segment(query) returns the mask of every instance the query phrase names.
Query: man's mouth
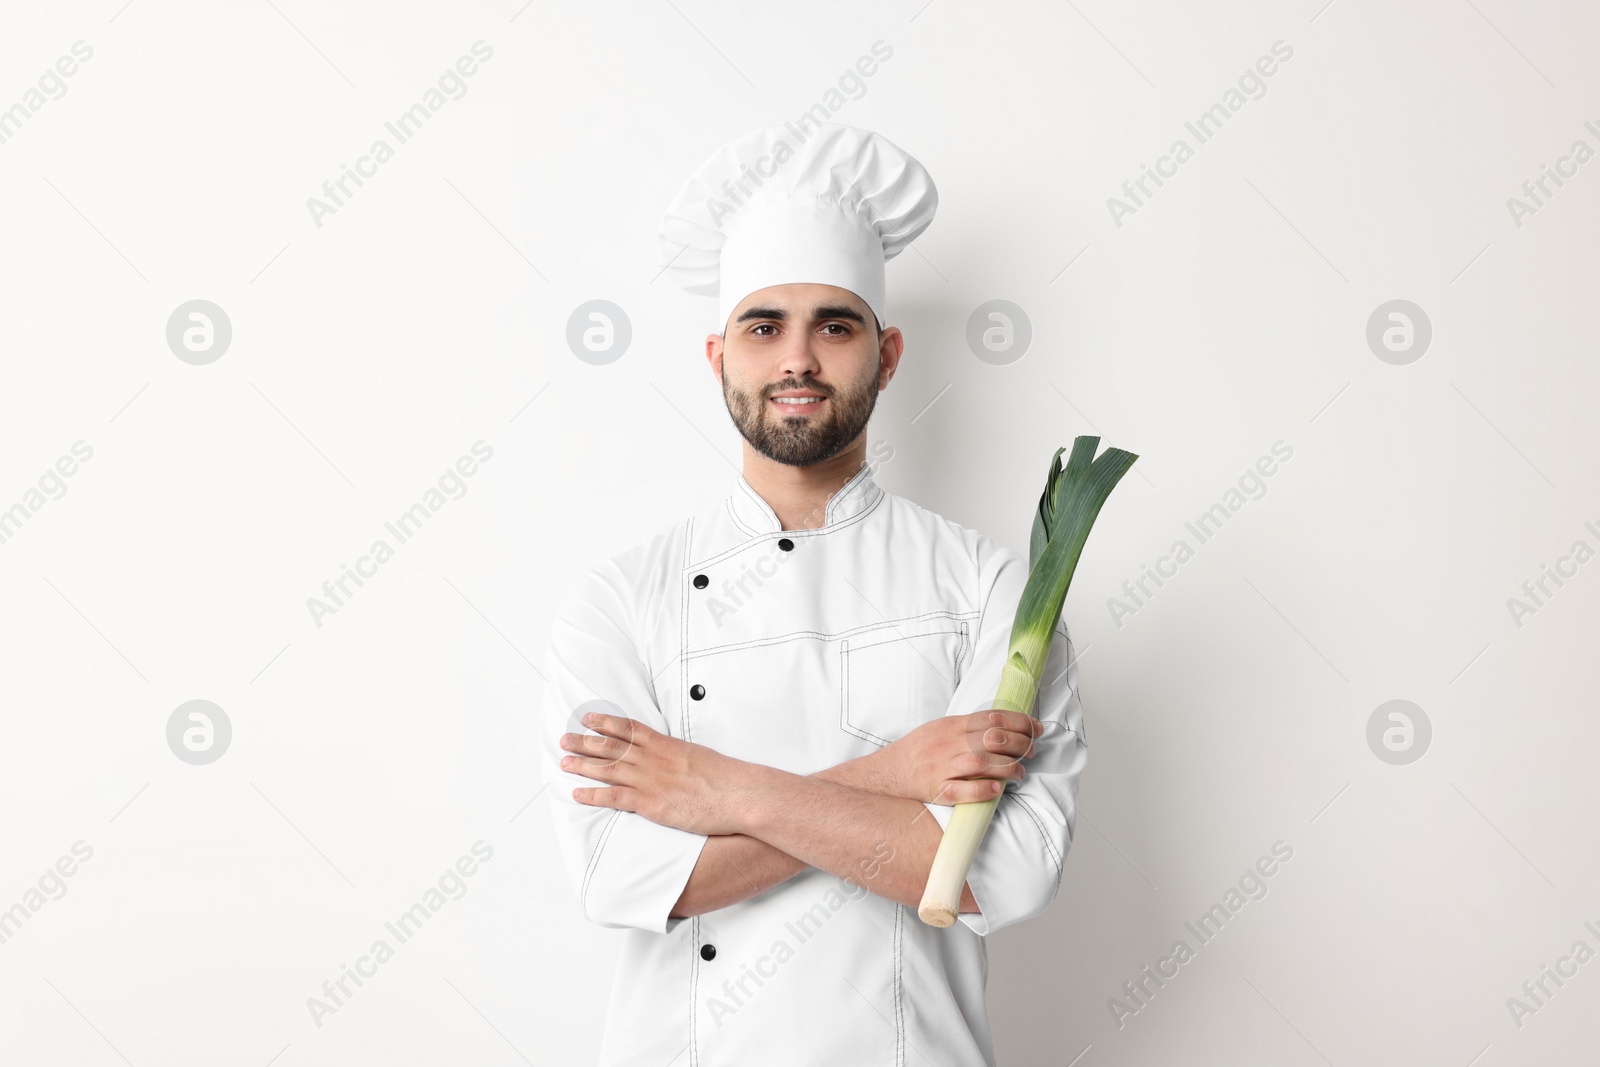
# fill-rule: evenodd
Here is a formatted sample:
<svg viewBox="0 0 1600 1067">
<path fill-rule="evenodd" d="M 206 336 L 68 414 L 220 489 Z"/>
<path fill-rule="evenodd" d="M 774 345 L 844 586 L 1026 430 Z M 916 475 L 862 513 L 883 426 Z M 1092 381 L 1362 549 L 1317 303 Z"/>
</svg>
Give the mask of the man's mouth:
<svg viewBox="0 0 1600 1067">
<path fill-rule="evenodd" d="M 780 407 L 785 413 L 806 412 L 814 408 L 827 398 L 818 396 L 809 396 L 805 397 L 770 397 L 770 402 Z"/>
</svg>

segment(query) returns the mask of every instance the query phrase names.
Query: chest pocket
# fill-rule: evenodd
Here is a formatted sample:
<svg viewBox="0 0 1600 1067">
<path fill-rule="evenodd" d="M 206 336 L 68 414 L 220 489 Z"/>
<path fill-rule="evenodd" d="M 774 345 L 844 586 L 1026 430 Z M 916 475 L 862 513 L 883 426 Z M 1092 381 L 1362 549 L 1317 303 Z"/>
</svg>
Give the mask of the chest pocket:
<svg viewBox="0 0 1600 1067">
<path fill-rule="evenodd" d="M 919 725 L 943 716 L 960 681 L 960 672 L 969 649 L 971 620 L 942 616 L 887 623 L 857 631 L 839 641 L 841 689 L 839 727 L 845 732 L 880 747 L 904 736 Z"/>
</svg>

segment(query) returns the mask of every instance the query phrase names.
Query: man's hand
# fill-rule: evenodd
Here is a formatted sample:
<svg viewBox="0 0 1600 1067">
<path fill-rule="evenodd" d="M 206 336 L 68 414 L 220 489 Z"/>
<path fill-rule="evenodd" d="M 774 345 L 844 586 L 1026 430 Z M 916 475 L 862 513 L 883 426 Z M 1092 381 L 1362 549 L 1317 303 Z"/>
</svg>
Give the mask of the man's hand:
<svg viewBox="0 0 1600 1067">
<path fill-rule="evenodd" d="M 576 788 L 572 796 L 580 803 L 635 812 L 656 823 L 706 835 L 739 834 L 750 765 L 709 748 L 672 737 L 626 717 L 593 713 L 584 716 L 583 723 L 603 736 L 576 733 L 562 734 L 559 746 L 570 754 L 561 759 L 562 770 L 608 784 L 604 787 Z"/>
<path fill-rule="evenodd" d="M 876 776 L 880 776 L 887 794 L 943 805 L 990 800 L 998 794 L 994 780 L 1021 780 L 1025 774 L 1022 760 L 1035 754 L 1034 739 L 1043 733 L 1043 723 L 1031 715 L 993 709 L 962 715 L 945 716 L 925 723 L 866 758 Z"/>
</svg>

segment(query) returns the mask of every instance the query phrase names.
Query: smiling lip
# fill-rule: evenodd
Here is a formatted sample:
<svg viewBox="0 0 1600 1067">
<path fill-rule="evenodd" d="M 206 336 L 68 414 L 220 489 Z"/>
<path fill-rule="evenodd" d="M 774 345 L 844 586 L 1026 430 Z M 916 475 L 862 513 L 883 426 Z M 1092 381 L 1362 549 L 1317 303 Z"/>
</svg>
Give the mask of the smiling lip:
<svg viewBox="0 0 1600 1067">
<path fill-rule="evenodd" d="M 808 413 L 820 407 L 821 402 L 825 402 L 826 397 L 814 394 L 779 394 L 769 398 L 769 402 L 786 414 Z M 800 403 L 782 402 L 780 396 L 795 400 L 810 401 Z"/>
</svg>

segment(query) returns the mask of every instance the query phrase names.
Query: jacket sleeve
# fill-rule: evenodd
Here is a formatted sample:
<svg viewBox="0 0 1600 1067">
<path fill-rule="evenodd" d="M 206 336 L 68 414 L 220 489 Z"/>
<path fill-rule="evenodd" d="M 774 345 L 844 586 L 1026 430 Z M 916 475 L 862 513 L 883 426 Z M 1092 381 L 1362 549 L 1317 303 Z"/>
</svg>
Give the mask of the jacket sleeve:
<svg viewBox="0 0 1600 1067">
<path fill-rule="evenodd" d="M 1007 781 L 966 879 L 981 912 L 958 912 L 958 920 L 982 936 L 1041 914 L 1058 894 L 1063 866 L 1075 829 L 1077 787 L 1087 756 L 1074 647 L 1064 625 L 1058 618 L 1040 682 L 1035 713 L 1045 724 L 1044 732 L 1035 741 L 1035 754 L 1025 760 L 1026 774 L 1022 781 Z M 1028 573 L 1028 561 L 1013 551 L 988 541 L 980 570 L 984 598 L 972 657 L 953 696 L 947 714 L 968 714 L 991 707 L 1009 647 L 1011 629 Z M 953 806 L 926 803 L 943 830 L 948 824 Z"/>
<path fill-rule="evenodd" d="M 599 926 L 669 933 L 685 919 L 668 917 L 689 879 L 708 836 L 658 824 L 636 813 L 580 803 L 572 797 L 575 787 L 604 787 L 606 783 L 562 769 L 559 739 L 563 733 L 595 733 L 581 724 L 581 715 L 591 709 L 626 716 L 663 733 L 671 733 L 656 701 L 653 684 L 636 646 L 633 591 L 615 560 L 608 560 L 586 573 L 573 593 L 558 608 L 548 637 L 547 680 L 537 732 L 559 849 L 585 918 Z"/>
</svg>

